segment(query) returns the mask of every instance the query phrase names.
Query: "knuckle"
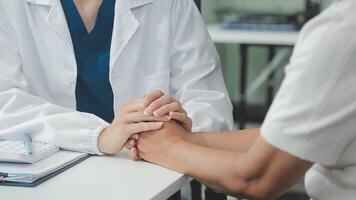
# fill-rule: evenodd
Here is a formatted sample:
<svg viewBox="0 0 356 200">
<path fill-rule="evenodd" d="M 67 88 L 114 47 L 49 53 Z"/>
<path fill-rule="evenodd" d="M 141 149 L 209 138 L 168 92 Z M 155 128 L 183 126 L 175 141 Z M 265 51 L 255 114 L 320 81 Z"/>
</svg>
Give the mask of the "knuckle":
<svg viewBox="0 0 356 200">
<path fill-rule="evenodd" d="M 172 117 L 176 119 L 176 118 L 180 118 L 180 114 L 179 116 L 178 113 L 174 112 L 171 112 L 170 116 L 171 114 L 171 118 Z"/>
<path fill-rule="evenodd" d="M 158 89 L 156 90 L 157 94 L 164 95 L 164 92 L 160 89 Z"/>
<path fill-rule="evenodd" d="M 157 111 L 161 113 L 165 113 L 171 109 L 168 108 L 170 107 L 166 105 L 164 106 L 163 106 Z"/>
<path fill-rule="evenodd" d="M 167 95 L 164 95 L 163 97 L 166 101 L 170 101 L 171 102 L 175 100 L 171 97 Z"/>
<path fill-rule="evenodd" d="M 156 108 L 159 107 L 159 102 L 155 101 L 156 102 L 151 103 L 150 107 L 152 108 Z"/>
<path fill-rule="evenodd" d="M 172 103 L 172 105 L 173 107 L 178 109 L 179 108 L 181 107 L 180 103 L 175 101 L 175 102 Z"/>
<path fill-rule="evenodd" d="M 151 92 L 149 93 L 142 98 L 144 99 L 149 100 L 153 100 L 152 99 L 155 93 L 153 92 Z"/>
<path fill-rule="evenodd" d="M 180 102 L 176 101 L 172 102 L 173 106 L 174 105 L 180 106 L 181 105 Z"/>
<path fill-rule="evenodd" d="M 123 129 L 124 132 L 127 133 L 131 133 L 132 132 L 132 128 L 129 126 L 124 126 Z"/>
</svg>

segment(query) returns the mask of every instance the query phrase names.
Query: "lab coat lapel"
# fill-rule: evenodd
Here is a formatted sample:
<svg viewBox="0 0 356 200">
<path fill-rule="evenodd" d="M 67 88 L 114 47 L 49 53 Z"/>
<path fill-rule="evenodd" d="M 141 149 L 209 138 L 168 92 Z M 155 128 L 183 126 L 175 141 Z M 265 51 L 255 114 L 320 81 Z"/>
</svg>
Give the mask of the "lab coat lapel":
<svg viewBox="0 0 356 200">
<path fill-rule="evenodd" d="M 115 16 L 112 40 L 110 67 L 114 66 L 120 55 L 139 28 L 140 24 L 138 20 L 132 12 L 133 10 L 153 2 L 153 0 L 117 0 L 115 8 Z"/>
<path fill-rule="evenodd" d="M 67 23 L 66 18 L 64 14 L 60 0 L 23 0 L 23 1 L 39 6 L 32 6 L 33 9 L 44 9 L 40 7 L 43 6 L 47 6 L 48 8 L 48 14 L 44 16 L 44 19 L 48 24 L 56 33 L 59 37 L 63 39 L 66 45 L 72 49 L 73 49 L 73 45 L 71 39 L 71 37 Z"/>
</svg>

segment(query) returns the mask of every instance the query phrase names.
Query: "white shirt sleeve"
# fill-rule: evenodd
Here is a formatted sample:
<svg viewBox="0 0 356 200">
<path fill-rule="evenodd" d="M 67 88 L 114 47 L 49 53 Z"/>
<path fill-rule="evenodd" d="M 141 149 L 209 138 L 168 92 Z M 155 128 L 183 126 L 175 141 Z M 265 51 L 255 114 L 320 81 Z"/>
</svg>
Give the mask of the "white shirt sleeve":
<svg viewBox="0 0 356 200">
<path fill-rule="evenodd" d="M 97 140 L 100 133 L 109 124 L 101 119 L 91 114 L 77 112 L 73 110 L 52 104 L 46 100 L 31 94 L 22 68 L 22 62 L 20 54 L 15 45 L 11 39 L 11 35 L 2 19 L 0 17 L 0 139 L 16 139 L 21 138 L 24 133 L 30 134 L 34 141 L 43 142 L 53 144 L 65 149 L 73 150 L 95 154 L 101 154 L 97 145 Z"/>
<path fill-rule="evenodd" d="M 291 59 L 290 63 L 286 68 L 286 76 L 272 106 L 269 111 L 260 131 L 267 142 L 280 149 L 302 159 L 328 166 L 336 164 L 343 152 L 356 136 L 356 88 L 356 25 L 354 21 L 354 14 L 337 12 L 332 8 L 306 25 L 302 32 Z"/>
<path fill-rule="evenodd" d="M 174 0 L 172 14 L 172 37 L 171 62 L 171 86 L 170 90 L 174 96 L 182 102 L 183 106 L 193 121 L 193 131 L 231 130 L 233 127 L 232 106 L 227 92 L 222 74 L 219 56 L 198 10 L 192 0 Z"/>
</svg>

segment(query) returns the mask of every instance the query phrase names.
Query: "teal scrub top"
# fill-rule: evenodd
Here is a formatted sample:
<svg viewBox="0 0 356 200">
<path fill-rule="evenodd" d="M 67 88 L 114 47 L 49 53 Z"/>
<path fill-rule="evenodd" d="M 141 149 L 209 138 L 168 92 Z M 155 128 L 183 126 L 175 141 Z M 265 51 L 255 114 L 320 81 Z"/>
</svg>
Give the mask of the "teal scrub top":
<svg viewBox="0 0 356 200">
<path fill-rule="evenodd" d="M 113 99 L 113 92 L 109 80 L 109 69 L 110 51 L 113 28 L 114 20 L 115 0 L 104 0 L 98 12 L 96 23 L 94 28 L 89 34 L 77 8 L 75 5 L 73 0 L 61 0 L 62 6 L 66 17 L 72 40 L 77 64 L 77 79 L 75 95 L 76 95 L 77 106 L 77 110 L 81 112 L 85 112 L 94 114 L 110 123 L 114 120 Z"/>
</svg>

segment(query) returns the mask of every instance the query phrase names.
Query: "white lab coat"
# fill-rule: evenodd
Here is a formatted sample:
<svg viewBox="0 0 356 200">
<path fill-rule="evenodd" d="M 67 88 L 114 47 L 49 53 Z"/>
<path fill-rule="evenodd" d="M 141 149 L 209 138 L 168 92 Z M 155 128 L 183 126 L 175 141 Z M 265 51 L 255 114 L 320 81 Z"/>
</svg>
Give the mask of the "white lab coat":
<svg viewBox="0 0 356 200">
<path fill-rule="evenodd" d="M 0 137 L 7 139 L 17 138 L 24 133 L 30 133 L 35 140 L 55 144 L 63 148 L 99 154 L 97 147 L 97 136 L 109 124 L 92 114 L 76 112 L 75 88 L 77 75 L 77 68 L 71 38 L 61 4 L 59 0 L 0 0 Z M 114 111 L 121 104 L 130 99 L 140 97 L 155 89 L 159 89 L 181 101 L 193 121 L 194 130 L 228 130 L 232 128 L 232 107 L 227 94 L 221 72 L 218 56 L 198 11 L 191 0 L 117 0 L 116 5 L 110 64 L 110 81 L 114 95 Z"/>
</svg>

